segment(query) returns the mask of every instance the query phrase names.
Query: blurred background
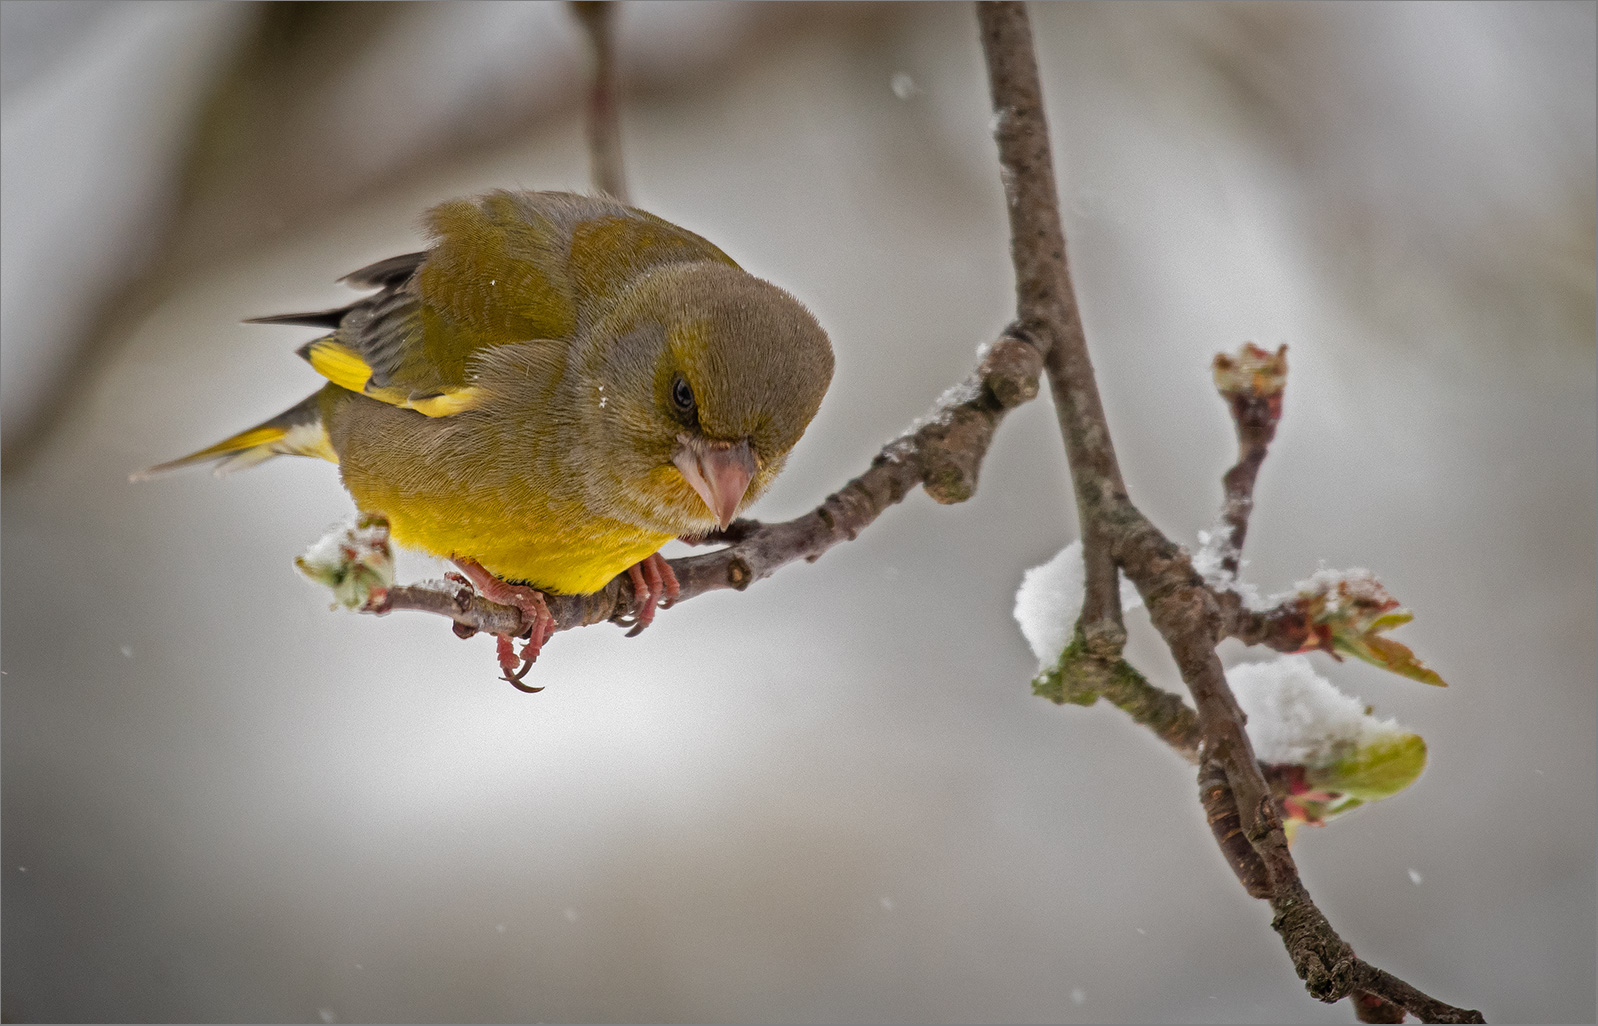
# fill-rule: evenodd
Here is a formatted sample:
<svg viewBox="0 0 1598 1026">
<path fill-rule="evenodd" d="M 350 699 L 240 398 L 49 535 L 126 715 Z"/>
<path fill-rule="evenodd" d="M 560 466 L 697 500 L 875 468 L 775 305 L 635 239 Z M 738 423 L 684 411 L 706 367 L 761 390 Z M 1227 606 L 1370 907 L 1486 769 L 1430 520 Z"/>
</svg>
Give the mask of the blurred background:
<svg viewBox="0 0 1598 1026">
<path fill-rule="evenodd" d="M 1113 708 L 1054 707 L 1029 694 L 1034 662 L 1009 613 L 1020 575 L 1076 536 L 1061 444 L 1045 399 L 1005 421 L 971 503 L 947 509 L 916 493 L 858 540 L 739 594 L 713 594 L 666 613 L 637 640 L 607 626 L 560 634 L 534 668 L 537 697 L 495 681 L 491 639 L 456 640 L 436 618 L 335 614 L 290 561 L 351 507 L 330 466 L 289 459 L 219 481 L 199 472 L 130 486 L 127 475 L 274 414 L 319 384 L 293 351 L 312 330 L 240 325 L 241 318 L 345 302 L 340 274 L 418 245 L 421 210 L 492 186 L 586 190 L 582 37 L 560 4 L 7 3 L 0 6 L 3 53 L 3 674 L 3 1017 L 8 1021 L 1353 1021 L 1305 996 L 1260 904 L 1242 894 L 1208 836 L 1189 769 Z M 1077 291 L 1132 494 L 1169 534 L 1188 543 L 1211 522 L 1235 447 L 1207 362 L 1246 341 L 1291 347 L 1286 417 L 1259 486 L 1244 577 L 1274 592 L 1326 565 L 1372 567 L 1418 618 L 1397 634 L 1451 682 L 1445 691 L 1316 655 L 1318 671 L 1428 739 L 1431 767 L 1403 795 L 1301 836 L 1296 849 L 1313 895 L 1362 956 L 1447 1000 L 1510 1021 L 1592 1021 L 1595 1008 L 1595 439 L 1595 4 L 1249 4 L 1036 5 L 1033 10 Z M 622 140 L 634 202 L 700 233 L 806 302 L 833 336 L 839 370 L 822 411 L 757 516 L 786 519 L 817 503 L 968 370 L 1012 309 L 1004 214 L 973 14 L 967 4 L 649 4 L 621 8 Z M 1181 686 L 1140 610 L 1129 653 L 1157 683 Z M 434 575 L 436 564 L 402 556 L 403 579 Z M 1228 663 L 1262 657 L 1228 643 Z"/>
</svg>

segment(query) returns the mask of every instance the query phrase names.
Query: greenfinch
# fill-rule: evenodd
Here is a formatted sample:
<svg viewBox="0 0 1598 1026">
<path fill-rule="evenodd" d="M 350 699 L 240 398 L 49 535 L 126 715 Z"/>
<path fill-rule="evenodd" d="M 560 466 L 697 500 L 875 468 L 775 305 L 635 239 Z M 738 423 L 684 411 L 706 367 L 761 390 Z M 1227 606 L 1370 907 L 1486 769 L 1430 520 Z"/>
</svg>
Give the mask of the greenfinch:
<svg viewBox="0 0 1598 1026">
<path fill-rule="evenodd" d="M 151 471 L 215 461 L 219 473 L 290 453 L 334 461 L 359 510 L 387 518 L 395 542 L 454 561 L 486 598 L 518 606 L 531 628 L 517 664 L 508 636 L 497 639 L 505 676 L 519 681 L 555 626 L 540 593 L 588 594 L 628 571 L 637 595 L 634 633 L 651 622 L 657 604 L 675 597 L 677 582 L 658 550 L 672 538 L 701 536 L 726 524 L 767 489 L 820 406 L 835 365 L 828 337 L 808 311 L 787 292 L 744 271 L 712 243 L 665 220 L 609 199 L 556 192 L 498 192 L 439 204 L 425 216 L 430 248 L 377 262 L 342 279 L 374 293 L 335 310 L 255 319 L 259 323 L 306 325 L 329 331 L 297 351 L 327 382 L 319 391 L 272 419 Z"/>
</svg>

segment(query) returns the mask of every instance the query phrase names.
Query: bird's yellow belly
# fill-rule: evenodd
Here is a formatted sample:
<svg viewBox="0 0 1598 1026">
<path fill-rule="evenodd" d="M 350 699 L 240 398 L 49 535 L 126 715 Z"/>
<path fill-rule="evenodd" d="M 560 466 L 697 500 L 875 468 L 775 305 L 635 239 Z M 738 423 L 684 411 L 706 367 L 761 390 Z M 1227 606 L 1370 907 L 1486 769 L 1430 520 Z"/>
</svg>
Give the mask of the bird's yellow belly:
<svg viewBox="0 0 1598 1026">
<path fill-rule="evenodd" d="M 438 507 L 394 501 L 370 504 L 356 497 L 362 508 L 381 511 L 389 519 L 392 539 L 399 544 L 448 559 L 471 559 L 507 582 L 525 583 L 551 593 L 586 594 L 601 590 L 612 578 L 660 549 L 673 535 L 650 532 L 616 521 L 589 519 L 586 523 L 568 524 L 558 518 L 533 515 L 480 518 L 463 505 Z"/>
</svg>

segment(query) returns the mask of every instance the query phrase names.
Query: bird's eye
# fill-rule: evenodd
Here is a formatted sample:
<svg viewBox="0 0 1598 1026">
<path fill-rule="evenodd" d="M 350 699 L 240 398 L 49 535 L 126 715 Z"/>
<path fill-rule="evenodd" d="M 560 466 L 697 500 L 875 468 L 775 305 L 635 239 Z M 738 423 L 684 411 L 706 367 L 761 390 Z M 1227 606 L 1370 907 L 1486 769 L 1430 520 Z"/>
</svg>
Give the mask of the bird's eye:
<svg viewBox="0 0 1598 1026">
<path fill-rule="evenodd" d="M 691 387 L 683 376 L 679 375 L 674 380 L 671 387 L 671 397 L 674 405 L 679 413 L 685 416 L 692 414 L 695 408 L 695 398 Z"/>
</svg>

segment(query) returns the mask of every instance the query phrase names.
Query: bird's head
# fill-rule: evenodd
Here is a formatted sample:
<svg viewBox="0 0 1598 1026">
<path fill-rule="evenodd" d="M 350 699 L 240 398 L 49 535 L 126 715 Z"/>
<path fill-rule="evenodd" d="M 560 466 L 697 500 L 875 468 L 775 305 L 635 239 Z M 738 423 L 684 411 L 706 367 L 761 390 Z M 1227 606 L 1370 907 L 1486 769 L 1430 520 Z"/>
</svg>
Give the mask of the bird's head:
<svg viewBox="0 0 1598 1026">
<path fill-rule="evenodd" d="M 764 492 L 817 411 L 833 374 L 833 357 L 829 339 L 808 311 L 786 292 L 735 267 L 713 262 L 662 267 L 645 275 L 591 328 L 576 354 L 580 390 L 585 393 L 587 419 L 605 440 L 602 451 L 614 462 L 606 471 L 608 496 L 619 496 L 632 521 L 679 534 L 699 533 L 730 523 L 738 511 Z"/>
</svg>

